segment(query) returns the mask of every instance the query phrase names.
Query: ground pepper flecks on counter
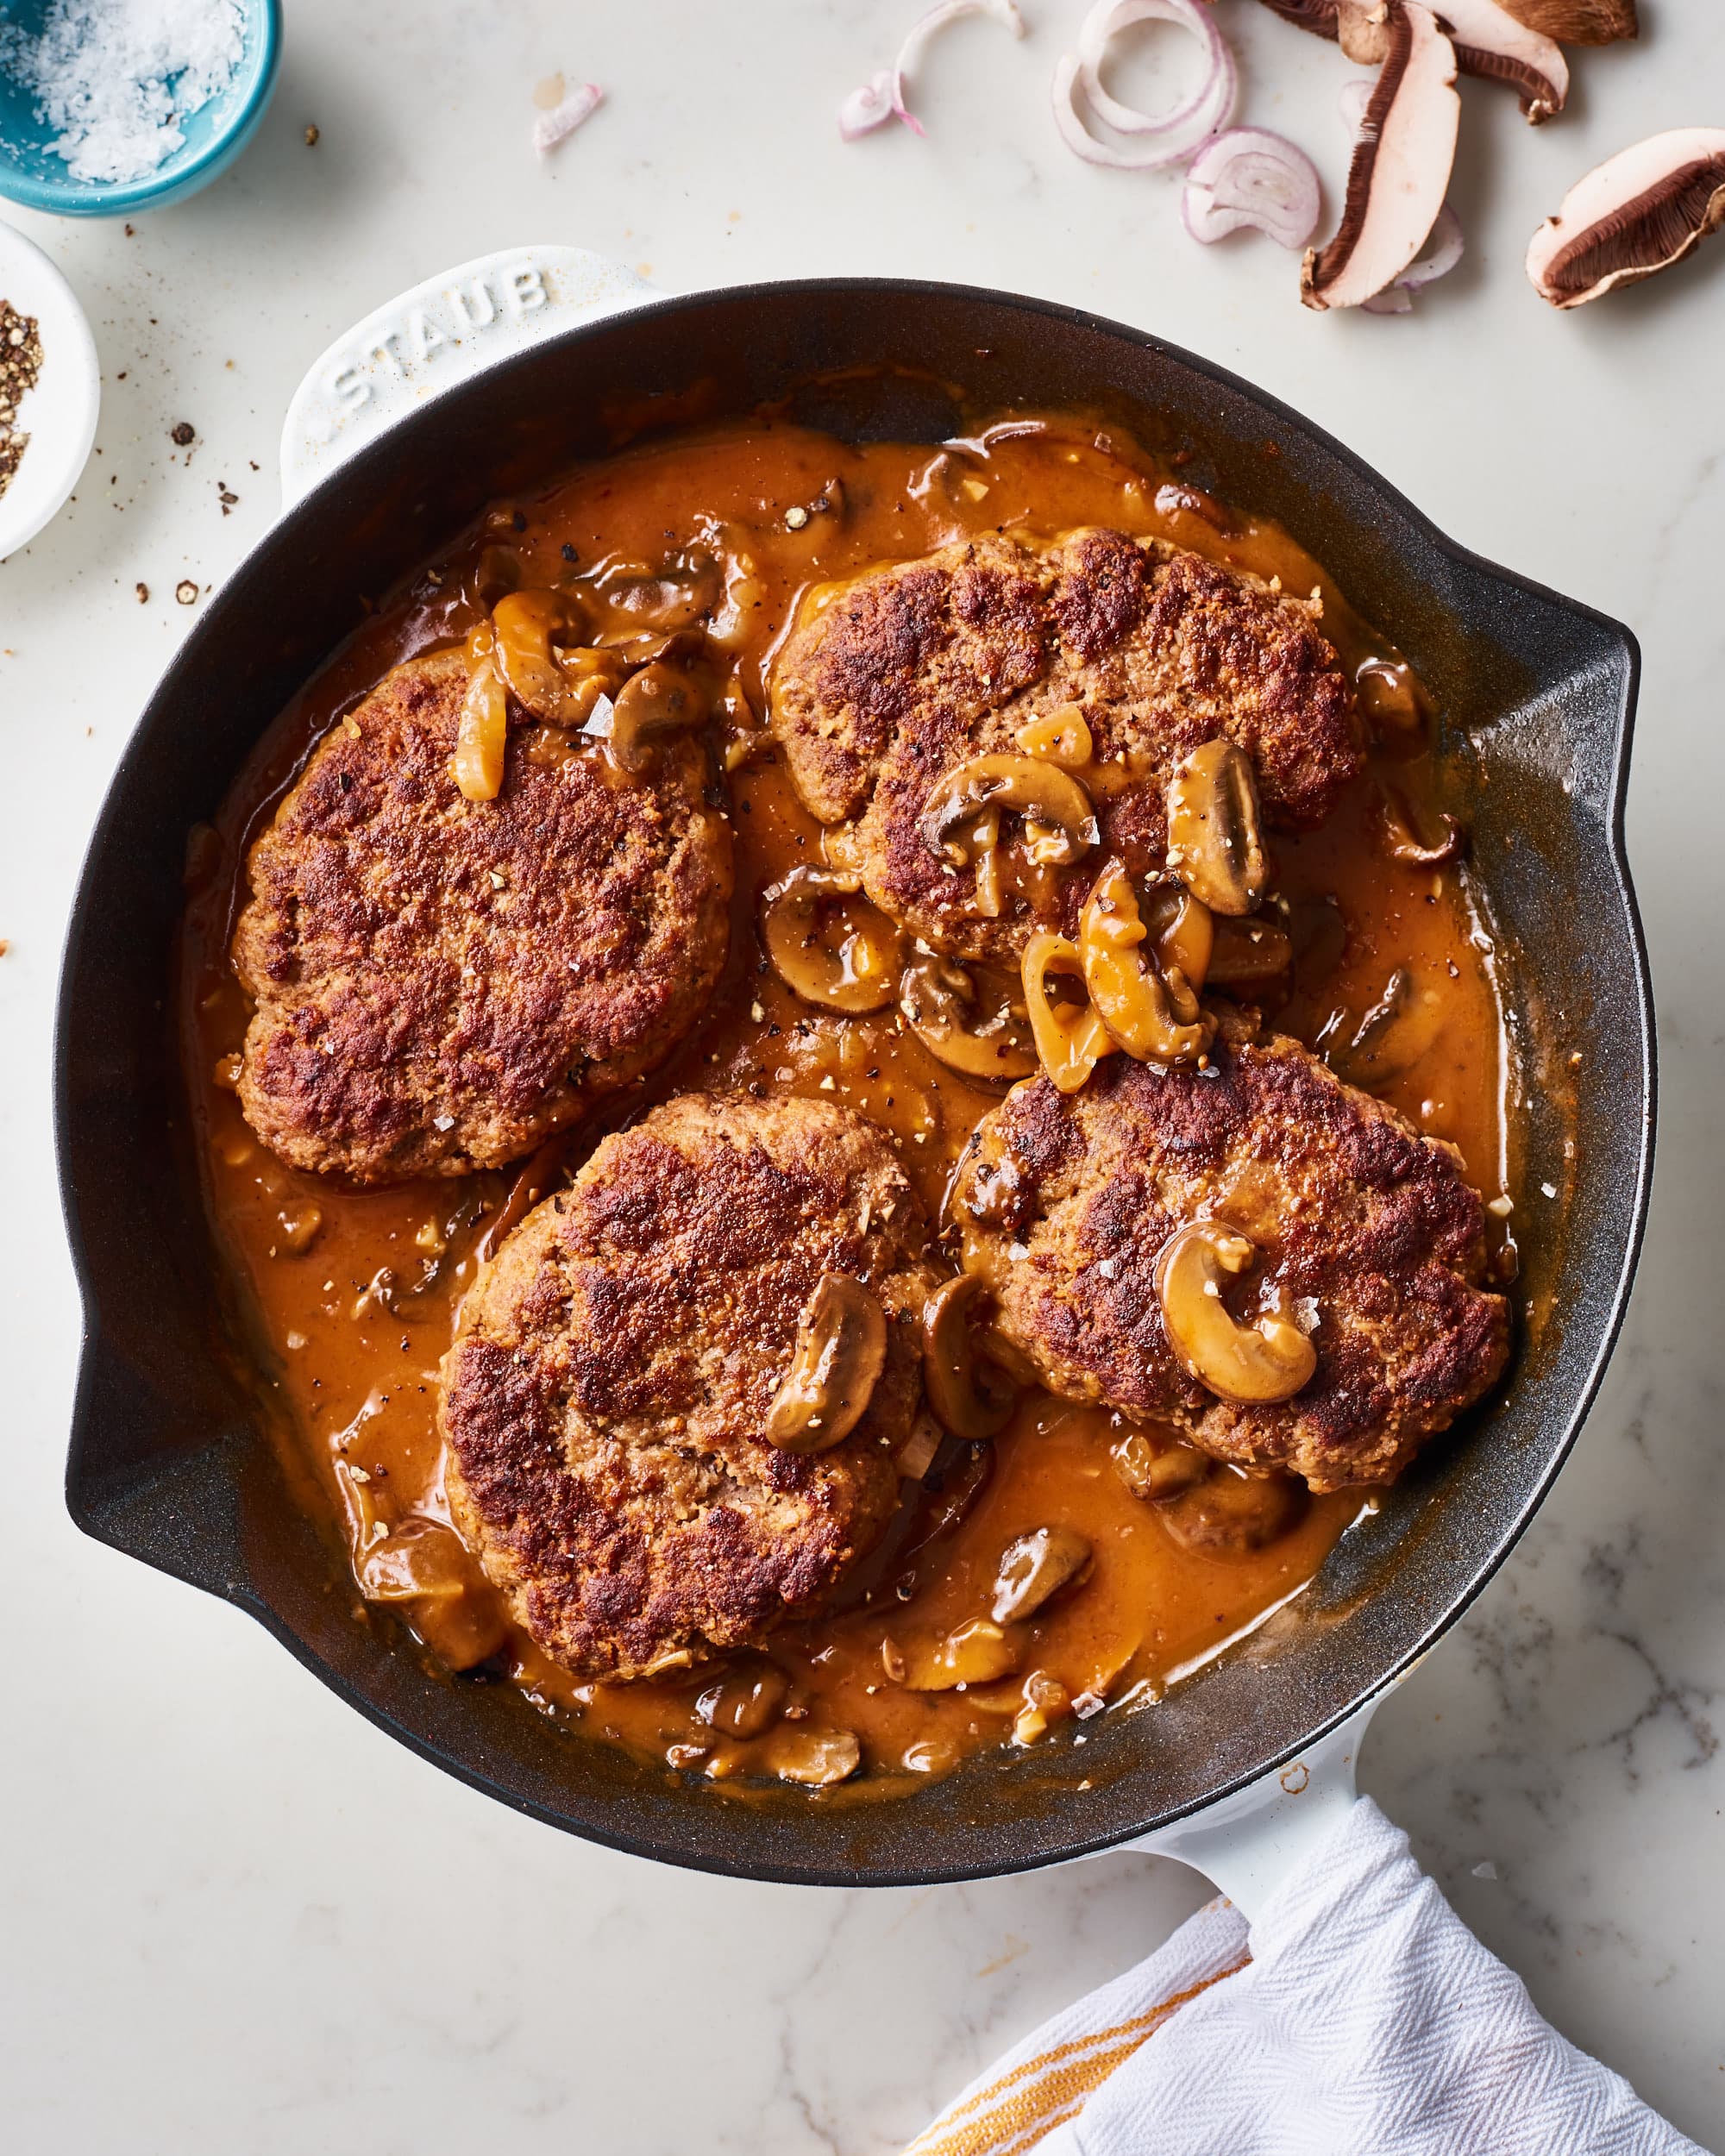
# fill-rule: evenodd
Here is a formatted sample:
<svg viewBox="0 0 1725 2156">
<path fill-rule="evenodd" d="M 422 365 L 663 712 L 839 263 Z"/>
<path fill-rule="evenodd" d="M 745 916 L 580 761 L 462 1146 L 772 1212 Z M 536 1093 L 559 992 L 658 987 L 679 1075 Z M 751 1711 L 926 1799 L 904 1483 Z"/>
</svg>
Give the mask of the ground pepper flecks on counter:
<svg viewBox="0 0 1725 2156">
<path fill-rule="evenodd" d="M 43 357 L 37 319 L 20 314 L 9 302 L 0 298 L 0 496 L 7 492 L 30 437 L 17 424 L 22 397 L 38 384 Z"/>
</svg>

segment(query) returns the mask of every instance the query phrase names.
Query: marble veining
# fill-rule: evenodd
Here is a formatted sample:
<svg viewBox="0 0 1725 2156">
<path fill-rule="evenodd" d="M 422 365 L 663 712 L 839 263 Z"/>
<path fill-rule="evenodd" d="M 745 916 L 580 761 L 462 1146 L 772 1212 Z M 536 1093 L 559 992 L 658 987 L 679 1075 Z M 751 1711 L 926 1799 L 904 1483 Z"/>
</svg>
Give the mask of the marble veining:
<svg viewBox="0 0 1725 2156">
<path fill-rule="evenodd" d="M 671 1873 L 552 1835 L 425 1769 L 339 1706 L 244 1619 L 78 1538 L 59 1495 L 78 1324 L 46 1139 L 53 986 L 71 887 L 104 785 L 153 680 L 196 617 L 174 586 L 216 586 L 273 514 L 280 417 L 304 369 L 353 323 L 412 282 L 501 245 L 555 241 L 594 248 L 669 289 L 787 274 L 886 271 L 1017 287 L 1146 325 L 1247 374 L 1340 435 L 1462 542 L 1628 621 L 1647 660 L 1628 830 L 1653 956 L 1663 1058 L 1662 1155 L 1643 1269 L 1622 1346 L 1590 1425 L 1538 1521 L 1473 1612 L 1377 1717 L 1362 1776 L 1473 1926 L 1525 1977 L 1543 2009 L 1705 2144 L 1724 2144 L 1725 1501 L 1716 1254 L 1725 1194 L 1717 1112 L 1725 976 L 1721 849 L 1725 412 L 1717 392 L 1725 258 L 1571 318 L 1542 309 L 1519 275 L 1527 236 L 1583 169 L 1654 128 L 1725 120 L 1725 28 L 1714 10 L 1645 0 L 1643 45 L 1579 57 L 1571 112 L 1529 133 L 1506 97 L 1470 90 L 1453 195 L 1470 256 L 1409 321 L 1318 319 L 1298 308 L 1294 261 L 1250 239 L 1200 250 L 1181 231 L 1172 183 L 1078 166 L 1052 136 L 1045 83 L 1082 0 L 1024 0 L 1027 40 L 963 25 L 932 54 L 918 97 L 930 135 L 837 142 L 836 102 L 887 57 L 915 0 L 641 0 L 627 9 L 296 0 L 278 98 L 255 148 L 209 194 L 126 229 L 9 216 L 56 256 L 91 312 L 106 378 L 100 446 L 70 511 L 0 572 L 0 1025 L 8 1520 L 0 2063 L 16 2142 L 35 2152 L 380 2155 L 473 2142 L 536 2152 L 879 2156 L 1036 2020 L 1151 1948 L 1208 1894 L 1193 1873 L 1143 1857 L 938 1891 L 831 1896 Z M 1220 0 L 1242 53 L 1246 117 L 1296 136 L 1335 190 L 1344 163 L 1337 54 L 1244 0 Z M 605 84 L 605 107 L 544 163 L 528 148 L 534 82 L 557 69 Z"/>
</svg>

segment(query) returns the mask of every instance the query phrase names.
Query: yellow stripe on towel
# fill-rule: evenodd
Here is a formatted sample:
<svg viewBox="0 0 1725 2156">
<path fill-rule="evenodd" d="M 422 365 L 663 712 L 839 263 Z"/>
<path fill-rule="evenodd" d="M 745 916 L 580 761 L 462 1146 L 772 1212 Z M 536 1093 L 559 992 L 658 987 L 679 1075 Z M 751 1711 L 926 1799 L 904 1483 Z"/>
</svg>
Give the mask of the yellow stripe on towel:
<svg viewBox="0 0 1725 2156">
<path fill-rule="evenodd" d="M 1132 2019 L 1070 2040 L 1023 2063 L 938 2119 L 904 2151 L 904 2156 L 1019 2156 L 1080 2109 L 1085 2098 L 1180 2007 L 1248 1965 L 1250 1956 Z"/>
</svg>

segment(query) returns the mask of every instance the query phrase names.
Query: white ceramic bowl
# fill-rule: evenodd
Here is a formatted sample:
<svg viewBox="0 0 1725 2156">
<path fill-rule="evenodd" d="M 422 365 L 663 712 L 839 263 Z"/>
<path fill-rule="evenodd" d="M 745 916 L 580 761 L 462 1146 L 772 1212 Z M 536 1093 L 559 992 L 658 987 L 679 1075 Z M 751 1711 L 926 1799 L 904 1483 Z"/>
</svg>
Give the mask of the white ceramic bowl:
<svg viewBox="0 0 1725 2156">
<path fill-rule="evenodd" d="M 9 226 L 0 222 L 0 296 L 22 315 L 37 320 L 42 355 L 38 383 L 22 399 L 14 424 L 30 437 L 9 485 L 0 497 L 0 561 L 18 549 L 38 534 L 62 506 L 78 480 L 93 444 L 100 402 L 100 367 L 90 327 L 68 284 L 45 253 Z"/>
</svg>

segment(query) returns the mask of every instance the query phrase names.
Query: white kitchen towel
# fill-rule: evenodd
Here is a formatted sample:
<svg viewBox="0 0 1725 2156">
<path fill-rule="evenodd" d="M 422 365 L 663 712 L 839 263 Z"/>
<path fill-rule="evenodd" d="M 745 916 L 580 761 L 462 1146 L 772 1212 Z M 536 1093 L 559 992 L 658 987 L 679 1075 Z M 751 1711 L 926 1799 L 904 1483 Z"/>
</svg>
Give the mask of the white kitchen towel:
<svg viewBox="0 0 1725 2156">
<path fill-rule="evenodd" d="M 1250 1926 L 1226 1900 L 1211 1902 L 1146 1961 L 1049 2022 L 976 2082 L 911 2146 L 912 2156 L 1706 2156 L 1645 2105 L 1623 2079 L 1571 2045 L 1540 2017 L 1521 1981 L 1473 1937 L 1410 1856 L 1407 1839 L 1368 1798 L 1358 1799 L 1307 1871 L 1284 1883 Z"/>
</svg>

